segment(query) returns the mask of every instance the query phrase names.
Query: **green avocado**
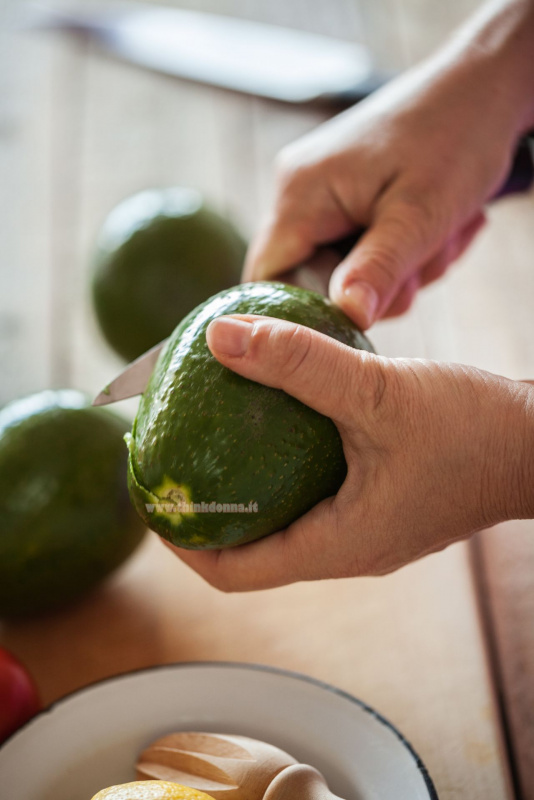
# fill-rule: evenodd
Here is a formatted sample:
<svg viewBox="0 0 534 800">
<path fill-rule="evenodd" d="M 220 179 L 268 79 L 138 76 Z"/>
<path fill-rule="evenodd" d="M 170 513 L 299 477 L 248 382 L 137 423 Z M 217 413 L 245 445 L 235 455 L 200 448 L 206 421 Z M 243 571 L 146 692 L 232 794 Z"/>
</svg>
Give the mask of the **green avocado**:
<svg viewBox="0 0 534 800">
<path fill-rule="evenodd" d="M 215 293 L 236 283 L 239 279 L 244 259 L 246 244 L 231 222 L 208 206 L 199 191 L 186 187 L 145 190 L 124 200 L 109 213 L 98 236 L 92 276 L 93 303 L 100 328 L 109 345 L 125 360 L 131 361 L 170 335 L 176 326 L 192 309 Z"/>
<path fill-rule="evenodd" d="M 336 494 L 347 473 L 341 438 L 333 422 L 282 391 L 243 378 L 220 364 L 212 355 L 206 343 L 206 328 L 211 320 L 224 314 L 245 313 L 270 316 L 302 324 L 358 349 L 373 351 L 372 345 L 344 313 L 319 294 L 278 283 L 259 282 L 240 285 L 221 292 L 191 312 L 176 329 L 161 354 L 138 409 L 131 436 L 127 437 L 129 448 L 128 486 L 134 506 L 148 526 L 177 546 L 192 549 L 217 549 L 243 544 L 282 529 L 326 497 Z"/>
<path fill-rule="evenodd" d="M 37 614 L 67 605 L 88 591 L 130 555 L 142 539 L 146 529 L 129 502 L 126 478 L 126 459 L 123 438 L 130 425 L 108 410 L 91 408 L 89 398 L 74 390 L 44 391 L 12 403 L 0 410 L 0 617 L 14 617 Z"/>
</svg>

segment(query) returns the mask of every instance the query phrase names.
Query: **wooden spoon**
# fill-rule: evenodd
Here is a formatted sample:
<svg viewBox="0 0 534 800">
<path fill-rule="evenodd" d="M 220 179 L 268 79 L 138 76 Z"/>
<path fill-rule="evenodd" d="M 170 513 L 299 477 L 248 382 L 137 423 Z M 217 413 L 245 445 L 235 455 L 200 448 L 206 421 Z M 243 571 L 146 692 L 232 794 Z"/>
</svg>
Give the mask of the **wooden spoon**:
<svg viewBox="0 0 534 800">
<path fill-rule="evenodd" d="M 298 764 L 288 767 L 278 774 L 270 784 L 263 796 L 263 800 L 343 800 L 330 791 L 323 776 L 311 766 L 303 764 Z"/>
<path fill-rule="evenodd" d="M 287 753 L 272 745 L 261 741 L 236 735 L 228 735 L 197 732 L 179 732 L 159 738 L 141 753 L 137 762 L 137 780 L 163 780 L 179 783 L 204 792 L 218 800 L 261 800 L 272 779 L 288 766 L 297 764 L 296 760 Z"/>
</svg>

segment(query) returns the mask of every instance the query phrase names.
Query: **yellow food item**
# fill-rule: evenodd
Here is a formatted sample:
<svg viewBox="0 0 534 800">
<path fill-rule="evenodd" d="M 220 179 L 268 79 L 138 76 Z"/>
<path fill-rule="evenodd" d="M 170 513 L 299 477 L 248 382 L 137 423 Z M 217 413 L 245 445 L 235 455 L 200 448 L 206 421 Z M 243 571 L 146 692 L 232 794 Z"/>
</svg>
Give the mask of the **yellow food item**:
<svg viewBox="0 0 534 800">
<path fill-rule="evenodd" d="M 137 781 L 109 787 L 97 793 L 91 800 L 214 800 L 211 796 L 191 788 L 176 783 L 154 780 L 156 781 Z"/>
</svg>

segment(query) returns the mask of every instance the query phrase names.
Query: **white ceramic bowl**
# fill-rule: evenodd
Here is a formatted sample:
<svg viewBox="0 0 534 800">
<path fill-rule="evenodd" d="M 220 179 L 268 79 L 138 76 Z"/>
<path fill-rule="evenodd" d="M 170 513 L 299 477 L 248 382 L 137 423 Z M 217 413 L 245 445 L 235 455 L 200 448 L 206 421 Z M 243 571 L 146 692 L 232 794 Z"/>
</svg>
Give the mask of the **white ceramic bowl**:
<svg viewBox="0 0 534 800">
<path fill-rule="evenodd" d="M 271 742 L 292 754 L 297 759 L 317 767 L 325 776 L 332 791 L 348 800 L 436 800 L 437 795 L 423 763 L 399 732 L 386 720 L 351 695 L 305 676 L 258 665 L 206 662 L 169 665 L 135 672 L 94 684 L 60 700 L 23 727 L 0 748 L 0 795 L 8 800 L 88 800 L 101 788 L 135 779 L 134 766 L 137 754 L 155 738 L 176 730 L 199 730 L 240 734 Z"/>
</svg>

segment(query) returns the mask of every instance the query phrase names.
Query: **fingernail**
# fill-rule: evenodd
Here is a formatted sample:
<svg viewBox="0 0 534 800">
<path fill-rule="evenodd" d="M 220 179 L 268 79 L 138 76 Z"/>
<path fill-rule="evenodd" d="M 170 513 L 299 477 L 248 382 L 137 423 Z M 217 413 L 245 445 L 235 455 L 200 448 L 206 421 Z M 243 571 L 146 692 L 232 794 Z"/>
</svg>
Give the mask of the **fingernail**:
<svg viewBox="0 0 534 800">
<path fill-rule="evenodd" d="M 208 328 L 207 335 L 208 343 L 211 349 L 215 350 L 221 354 L 236 357 L 242 356 L 246 353 L 252 332 L 253 324 L 247 321 L 239 320 L 226 316 L 222 316 L 212 321 Z"/>
<path fill-rule="evenodd" d="M 356 281 L 346 286 L 343 293 L 345 297 L 353 308 L 355 312 L 359 312 L 359 316 L 364 316 L 365 327 L 371 325 L 374 320 L 378 305 L 379 298 L 374 288 L 368 283 L 364 281 Z"/>
</svg>

